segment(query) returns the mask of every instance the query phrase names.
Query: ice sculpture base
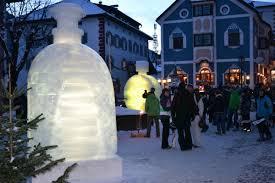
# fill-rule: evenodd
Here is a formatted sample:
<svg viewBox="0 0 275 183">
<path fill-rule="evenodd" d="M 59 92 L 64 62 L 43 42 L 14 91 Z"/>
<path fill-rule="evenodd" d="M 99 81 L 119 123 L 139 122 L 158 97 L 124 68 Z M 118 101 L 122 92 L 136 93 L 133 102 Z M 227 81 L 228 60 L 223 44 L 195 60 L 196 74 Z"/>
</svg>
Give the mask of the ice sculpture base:
<svg viewBox="0 0 275 183">
<path fill-rule="evenodd" d="M 77 161 L 78 165 L 70 175 L 69 183 L 120 183 L 122 180 L 122 160 L 121 158 L 117 156 L 116 158 L 104 160 L 95 160 L 78 162 Z M 32 179 L 32 183 L 49 183 L 56 179 L 65 172 L 63 171 L 74 162 L 67 162 L 56 167 L 50 172 Z"/>
</svg>

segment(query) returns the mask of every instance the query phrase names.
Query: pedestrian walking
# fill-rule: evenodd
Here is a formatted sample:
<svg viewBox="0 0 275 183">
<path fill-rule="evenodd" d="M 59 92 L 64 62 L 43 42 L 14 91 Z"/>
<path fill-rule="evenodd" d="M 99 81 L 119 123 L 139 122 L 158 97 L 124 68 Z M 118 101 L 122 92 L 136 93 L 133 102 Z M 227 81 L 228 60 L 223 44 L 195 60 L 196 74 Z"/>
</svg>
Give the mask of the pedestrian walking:
<svg viewBox="0 0 275 183">
<path fill-rule="evenodd" d="M 225 119 L 224 112 L 226 108 L 225 106 L 226 104 L 225 98 L 220 90 L 216 90 L 215 95 L 215 99 L 212 107 L 214 112 L 215 122 L 217 126 L 217 130 L 216 134 L 220 135 L 225 134 L 226 134 L 226 124 Z"/>
<path fill-rule="evenodd" d="M 162 135 L 162 141 L 161 148 L 164 149 L 170 149 L 171 147 L 169 144 L 168 140 L 169 138 L 170 125 L 171 105 L 172 104 L 171 99 L 170 93 L 169 89 L 166 88 L 162 90 L 162 93 L 160 97 L 160 103 L 163 110 L 161 117 L 161 121 L 163 126 Z"/>
<path fill-rule="evenodd" d="M 159 119 L 160 113 L 160 104 L 159 100 L 155 95 L 155 90 L 153 87 L 150 92 L 147 95 L 146 101 L 145 104 L 145 111 L 147 114 L 147 132 L 146 137 L 150 138 L 151 134 L 151 127 L 154 122 L 156 126 L 156 136 L 159 137 L 160 137 Z"/>
<path fill-rule="evenodd" d="M 210 89 L 209 93 L 207 94 L 208 96 L 207 95 L 208 99 L 208 110 L 207 108 L 209 119 L 209 123 L 213 123 L 211 124 L 215 125 L 214 120 L 214 112 L 213 107 L 212 109 L 214 103 L 215 97 L 215 89 Z"/>
<path fill-rule="evenodd" d="M 240 108 L 240 112 L 242 120 L 243 128 L 244 131 L 249 132 L 251 131 L 251 126 L 250 115 L 251 103 L 251 99 L 250 90 L 247 88 L 243 90 L 241 97 Z"/>
<path fill-rule="evenodd" d="M 196 113 L 195 117 L 193 121 L 191 121 L 191 134 L 192 138 L 193 146 L 194 147 L 196 148 L 201 146 L 201 128 L 199 124 L 201 122 L 202 124 L 204 120 L 203 118 L 204 110 L 204 106 L 203 99 L 200 94 L 199 89 L 195 89 L 194 92 L 194 99 L 196 106 Z"/>
<path fill-rule="evenodd" d="M 192 149 L 192 139 L 190 129 L 192 119 L 193 120 L 194 120 L 196 108 L 193 95 L 190 92 L 191 89 L 189 85 L 189 92 L 185 87 L 185 82 L 181 82 L 178 88 L 178 91 L 173 99 L 171 111 L 171 114 L 177 128 L 178 134 L 178 140 L 181 150 L 183 151 Z"/>
<path fill-rule="evenodd" d="M 262 88 L 259 92 L 259 97 L 257 100 L 257 112 L 256 110 L 257 119 L 264 119 L 263 122 L 259 123 L 257 126 L 259 133 L 259 137 L 258 141 L 262 141 L 269 140 L 272 138 L 272 134 L 271 133 L 268 125 L 268 121 L 270 118 L 272 114 L 273 108 L 271 100 L 265 93 L 265 92 Z"/>
<path fill-rule="evenodd" d="M 238 119 L 238 111 L 240 104 L 240 96 L 237 90 L 233 90 L 230 96 L 229 104 L 228 109 L 229 110 L 228 117 L 228 121 L 227 128 L 228 132 L 234 125 L 236 131 L 237 129 L 238 131 L 239 126 Z M 233 117 L 233 122 L 232 120 Z"/>
</svg>

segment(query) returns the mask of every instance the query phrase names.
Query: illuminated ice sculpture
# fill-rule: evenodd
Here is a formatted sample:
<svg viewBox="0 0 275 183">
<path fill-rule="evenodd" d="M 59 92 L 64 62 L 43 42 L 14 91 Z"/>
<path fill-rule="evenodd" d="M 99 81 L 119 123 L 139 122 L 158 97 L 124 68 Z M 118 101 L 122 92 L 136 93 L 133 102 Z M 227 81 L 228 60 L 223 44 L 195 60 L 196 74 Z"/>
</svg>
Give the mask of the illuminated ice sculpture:
<svg viewBox="0 0 275 183">
<path fill-rule="evenodd" d="M 28 118 L 32 119 L 41 113 L 45 115 L 45 120 L 41 122 L 37 130 L 28 135 L 34 139 L 31 145 L 39 143 L 44 146 L 47 145 L 58 145 L 58 149 L 51 152 L 51 155 L 56 159 L 65 157 L 67 165 L 77 161 L 80 166 L 73 172 L 71 181 L 72 183 L 81 182 L 93 183 L 102 181 L 107 183 L 109 180 L 102 180 L 102 176 L 112 178 L 121 176 L 121 161 L 117 155 L 117 139 L 115 111 L 114 92 L 111 75 L 104 61 L 95 51 L 81 43 L 81 38 L 84 31 L 78 28 L 78 23 L 84 15 L 83 11 L 78 5 L 70 3 L 59 3 L 50 9 L 50 13 L 57 21 L 57 28 L 53 29 L 54 43 L 41 51 L 34 60 L 31 66 L 28 77 L 28 88 L 31 88 L 28 93 Z M 46 182 L 52 177 L 47 174 L 32 181 L 41 183 Z M 62 172 L 64 167 L 60 167 L 55 170 L 55 175 L 58 171 Z"/>
<path fill-rule="evenodd" d="M 159 97 L 161 93 L 161 88 L 157 80 L 153 77 L 147 74 L 149 70 L 149 62 L 147 61 L 137 61 L 136 64 L 136 70 L 138 74 L 131 77 L 127 82 L 124 89 L 124 95 L 125 101 L 127 108 L 131 109 L 144 111 L 145 109 L 145 99 L 142 97 L 145 90 L 149 93 L 151 88 L 155 88 L 155 94 L 158 98 Z"/>
</svg>

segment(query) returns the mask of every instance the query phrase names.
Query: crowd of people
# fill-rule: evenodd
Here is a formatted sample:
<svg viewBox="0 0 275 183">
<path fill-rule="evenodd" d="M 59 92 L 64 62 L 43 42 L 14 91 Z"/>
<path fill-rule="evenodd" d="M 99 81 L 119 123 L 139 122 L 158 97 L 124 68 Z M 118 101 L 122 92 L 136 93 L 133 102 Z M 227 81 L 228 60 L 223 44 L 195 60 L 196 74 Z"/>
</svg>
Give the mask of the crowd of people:
<svg viewBox="0 0 275 183">
<path fill-rule="evenodd" d="M 211 124 L 217 127 L 216 135 L 225 135 L 230 130 L 235 131 L 242 130 L 246 132 L 251 132 L 251 124 L 256 124 L 259 133 L 259 137 L 258 141 L 264 141 L 272 139 L 272 135 L 270 131 L 270 127 L 272 119 L 273 106 L 271 98 L 267 90 L 260 86 L 256 87 L 253 91 L 247 87 L 242 88 L 236 87 L 230 87 L 206 88 L 205 92 L 201 92 L 197 89 L 194 89 L 192 85 L 188 84 L 188 85 L 182 82 L 172 93 L 168 88 L 164 88 L 160 97 L 160 101 L 155 94 L 155 90 L 153 87 L 150 92 L 144 94 L 143 97 L 146 98 L 145 111 L 148 117 L 147 124 L 148 122 L 146 137 L 150 138 L 151 134 L 151 127 L 154 123 L 156 127 L 156 136 L 160 138 L 159 118 L 162 123 L 163 128 L 162 135 L 162 149 L 170 149 L 171 147 L 168 140 L 169 138 L 169 133 L 171 128 L 178 133 L 178 142 L 181 150 L 183 151 L 190 150 L 201 146 L 201 133 L 206 132 L 210 124 Z"/>
</svg>

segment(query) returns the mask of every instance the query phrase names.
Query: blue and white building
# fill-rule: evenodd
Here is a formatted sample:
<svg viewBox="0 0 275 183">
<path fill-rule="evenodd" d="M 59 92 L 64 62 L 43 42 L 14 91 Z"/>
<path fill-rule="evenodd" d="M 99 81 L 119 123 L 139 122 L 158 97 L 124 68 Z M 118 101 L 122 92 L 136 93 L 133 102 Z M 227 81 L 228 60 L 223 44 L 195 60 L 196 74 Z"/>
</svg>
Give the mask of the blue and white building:
<svg viewBox="0 0 275 183">
<path fill-rule="evenodd" d="M 205 85 L 217 86 L 222 84 L 235 85 L 239 84 L 248 85 L 253 88 L 256 83 L 267 82 L 266 76 L 270 59 L 270 43 L 272 30 L 270 25 L 263 21 L 257 10 L 252 6 L 242 0 L 176 0 L 170 7 L 157 18 L 157 22 L 161 25 L 161 41 L 162 77 L 166 78 L 179 73 L 185 81 L 196 86 Z"/>
</svg>

